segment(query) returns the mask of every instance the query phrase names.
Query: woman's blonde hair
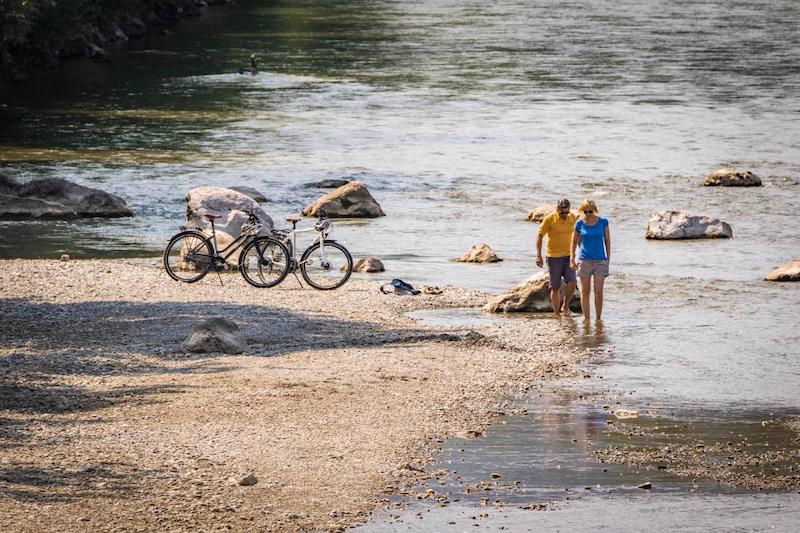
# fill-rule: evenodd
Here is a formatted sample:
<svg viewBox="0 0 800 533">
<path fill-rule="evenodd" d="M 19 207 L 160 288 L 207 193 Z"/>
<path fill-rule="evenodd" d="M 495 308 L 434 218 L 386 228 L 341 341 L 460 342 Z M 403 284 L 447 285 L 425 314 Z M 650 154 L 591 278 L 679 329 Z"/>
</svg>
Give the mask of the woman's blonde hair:
<svg viewBox="0 0 800 533">
<path fill-rule="evenodd" d="M 588 208 L 592 208 L 596 214 L 600 212 L 594 200 L 589 198 L 587 198 L 582 201 L 580 205 L 577 209 L 578 212 L 582 213 Z"/>
</svg>

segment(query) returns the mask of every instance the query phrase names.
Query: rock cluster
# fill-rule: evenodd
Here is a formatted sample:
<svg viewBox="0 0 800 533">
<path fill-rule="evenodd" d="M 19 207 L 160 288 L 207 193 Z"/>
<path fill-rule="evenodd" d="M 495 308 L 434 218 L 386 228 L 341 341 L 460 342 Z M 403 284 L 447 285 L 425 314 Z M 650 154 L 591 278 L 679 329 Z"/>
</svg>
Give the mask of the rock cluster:
<svg viewBox="0 0 800 533">
<path fill-rule="evenodd" d="M 493 299 L 486 304 L 483 309 L 489 312 L 553 312 L 549 294 L 550 290 L 549 276 L 543 272 L 525 280 L 505 293 Z M 570 309 L 574 311 L 580 311 L 579 293 L 576 288 L 575 297 L 571 300 Z M 562 299 L 566 285 L 562 285 Z"/>
<path fill-rule="evenodd" d="M 250 197 L 254 200 L 259 203 L 263 203 L 268 201 L 268 198 L 263 194 L 254 188 L 249 186 L 232 186 L 227 188 L 235 191 Z"/>
<path fill-rule="evenodd" d="M 783 264 L 768 274 L 764 280 L 771 281 L 786 282 L 793 281 L 795 282 L 800 281 L 800 260 L 792 260 L 794 261 L 789 261 Z"/>
<path fill-rule="evenodd" d="M 326 194 L 303 209 L 302 216 L 326 216 L 332 218 L 371 218 L 385 216 L 384 212 L 363 183 L 354 180 Z"/>
<path fill-rule="evenodd" d="M 51 178 L 36 180 L 21 184 L 7 177 L 0 176 L 0 220 L 50 219 L 68 219 L 98 217 L 114 218 L 134 216 L 133 213 L 122 198 L 104 191 L 79 185 L 60 178 Z"/>
<path fill-rule="evenodd" d="M 680 211 L 660 211 L 653 214 L 649 221 L 646 235 L 646 239 L 693 239 L 716 238 L 732 238 L 732 230 L 729 224 L 717 218 L 703 215 L 693 215 L 689 213 Z"/>
<path fill-rule="evenodd" d="M 748 187 L 749 186 L 762 186 L 762 181 L 758 176 L 749 171 L 726 167 L 708 174 L 705 177 L 703 185 L 708 186 Z"/>
<path fill-rule="evenodd" d="M 502 261 L 502 260 L 494 251 L 491 247 L 484 243 L 473 245 L 463 256 L 455 260 L 458 262 L 481 263 L 492 263 Z"/>
</svg>

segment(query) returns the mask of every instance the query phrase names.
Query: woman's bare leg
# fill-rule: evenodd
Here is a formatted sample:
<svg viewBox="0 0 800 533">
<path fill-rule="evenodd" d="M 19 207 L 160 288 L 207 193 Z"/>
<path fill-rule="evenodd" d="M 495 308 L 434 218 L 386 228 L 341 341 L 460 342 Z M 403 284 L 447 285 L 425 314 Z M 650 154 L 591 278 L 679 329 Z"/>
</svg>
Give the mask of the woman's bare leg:
<svg viewBox="0 0 800 533">
<path fill-rule="evenodd" d="M 595 302 L 596 316 L 597 320 L 601 320 L 602 315 L 603 303 L 603 295 L 604 283 L 605 277 L 596 274 L 592 277 L 594 277 L 594 290 Z"/>
<path fill-rule="evenodd" d="M 580 297 L 582 311 L 585 319 L 588 320 L 590 319 L 590 297 L 591 281 L 591 277 L 580 277 L 581 286 Z"/>
</svg>

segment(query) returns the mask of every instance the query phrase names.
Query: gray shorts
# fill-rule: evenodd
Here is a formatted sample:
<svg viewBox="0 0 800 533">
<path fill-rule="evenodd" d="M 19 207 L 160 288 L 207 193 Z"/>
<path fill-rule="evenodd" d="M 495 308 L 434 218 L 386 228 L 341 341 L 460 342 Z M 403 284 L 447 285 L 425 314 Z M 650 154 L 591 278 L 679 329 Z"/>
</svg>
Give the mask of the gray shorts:
<svg viewBox="0 0 800 533">
<path fill-rule="evenodd" d="M 559 289 L 561 286 L 561 282 L 562 276 L 566 283 L 576 283 L 576 272 L 570 268 L 569 261 L 569 256 L 559 257 L 547 257 L 546 259 L 548 264 L 550 285 L 551 289 Z"/>
<path fill-rule="evenodd" d="M 602 277 L 607 277 L 609 274 L 609 266 L 607 260 L 582 260 L 578 262 L 578 268 L 577 273 L 580 278 L 588 278 L 594 275 Z"/>
</svg>

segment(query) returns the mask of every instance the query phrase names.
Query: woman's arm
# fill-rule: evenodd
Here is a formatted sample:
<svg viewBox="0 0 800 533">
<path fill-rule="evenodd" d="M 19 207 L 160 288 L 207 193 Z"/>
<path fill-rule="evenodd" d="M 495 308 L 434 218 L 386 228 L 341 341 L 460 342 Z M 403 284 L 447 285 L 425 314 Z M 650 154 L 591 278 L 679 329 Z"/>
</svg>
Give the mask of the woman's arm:
<svg viewBox="0 0 800 533">
<path fill-rule="evenodd" d="M 611 241 L 609 225 L 607 223 L 604 229 L 604 236 L 607 260 L 610 265 L 611 259 Z"/>
<path fill-rule="evenodd" d="M 570 258 L 570 266 L 573 270 L 577 270 L 577 266 L 575 262 L 575 251 L 580 242 L 580 235 L 578 231 L 574 231 L 572 237 L 571 241 Z"/>
</svg>

